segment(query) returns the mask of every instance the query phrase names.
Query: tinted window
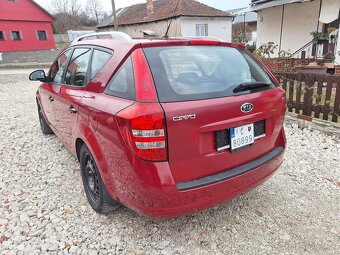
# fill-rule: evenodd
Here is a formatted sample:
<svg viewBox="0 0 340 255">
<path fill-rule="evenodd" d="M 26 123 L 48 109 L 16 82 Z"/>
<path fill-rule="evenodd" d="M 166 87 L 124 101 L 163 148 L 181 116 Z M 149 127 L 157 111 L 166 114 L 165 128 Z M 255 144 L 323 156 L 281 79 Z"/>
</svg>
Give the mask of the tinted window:
<svg viewBox="0 0 340 255">
<path fill-rule="evenodd" d="M 67 69 L 65 77 L 65 84 L 77 86 L 82 86 L 85 84 L 88 67 L 91 54 L 91 49 L 87 48 L 78 48 L 80 49 L 75 49 L 70 62 Z"/>
<path fill-rule="evenodd" d="M 128 58 L 115 75 L 110 82 L 106 88 L 105 93 L 111 95 L 128 99 L 133 100 L 135 97 L 135 88 L 133 70 L 131 58 Z"/>
<path fill-rule="evenodd" d="M 233 91 L 237 86 L 243 83 L 254 82 L 270 83 L 270 89 L 274 86 L 269 76 L 259 64 L 249 55 L 244 51 L 233 48 L 225 47 L 199 46 L 180 46 L 178 47 L 167 47 L 147 48 L 145 51 L 155 82 L 160 101 L 163 102 L 196 100 L 223 97 L 235 95 Z M 242 92 L 243 93 L 250 93 L 250 91 Z"/>
<path fill-rule="evenodd" d="M 50 70 L 50 78 L 51 82 L 57 83 L 61 83 L 62 79 L 63 73 L 67 65 L 71 52 L 71 50 L 67 50 L 55 61 Z"/>
<path fill-rule="evenodd" d="M 100 50 L 94 49 L 92 60 L 91 69 L 91 78 L 90 76 L 91 80 L 107 62 L 111 57 L 112 55 L 111 53 L 105 52 Z"/>
</svg>

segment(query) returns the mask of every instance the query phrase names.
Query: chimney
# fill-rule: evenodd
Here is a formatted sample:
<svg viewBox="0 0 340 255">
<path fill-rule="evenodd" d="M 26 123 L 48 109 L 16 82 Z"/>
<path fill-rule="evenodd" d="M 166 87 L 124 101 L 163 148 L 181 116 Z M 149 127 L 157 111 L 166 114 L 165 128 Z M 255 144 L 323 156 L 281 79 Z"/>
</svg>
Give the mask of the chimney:
<svg viewBox="0 0 340 255">
<path fill-rule="evenodd" d="M 153 14 L 154 13 L 153 4 L 153 0 L 147 0 L 146 6 L 147 4 L 147 11 L 149 16 Z"/>
</svg>

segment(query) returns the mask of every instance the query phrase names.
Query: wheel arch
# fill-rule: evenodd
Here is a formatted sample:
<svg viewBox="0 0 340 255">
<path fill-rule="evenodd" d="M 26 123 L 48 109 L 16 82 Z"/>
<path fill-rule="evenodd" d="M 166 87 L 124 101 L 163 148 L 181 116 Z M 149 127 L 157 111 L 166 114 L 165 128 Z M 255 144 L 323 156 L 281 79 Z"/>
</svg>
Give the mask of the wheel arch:
<svg viewBox="0 0 340 255">
<path fill-rule="evenodd" d="M 108 166 L 104 156 L 102 152 L 102 147 L 101 149 L 100 143 L 94 133 L 87 127 L 83 126 L 83 130 L 81 130 L 80 134 L 87 134 L 83 136 L 79 135 L 75 140 L 75 153 L 79 162 L 80 162 L 80 152 L 83 145 L 85 144 L 93 156 L 95 160 L 103 182 L 106 190 L 108 194 L 104 194 L 107 199 L 109 194 L 112 198 L 116 199 L 116 190 L 113 177 L 108 168 Z M 107 201 L 111 201 L 108 198 Z"/>
<path fill-rule="evenodd" d="M 80 161 L 80 151 L 84 143 L 85 145 L 85 143 L 81 138 L 77 138 L 75 143 L 76 155 L 79 163 Z"/>
</svg>

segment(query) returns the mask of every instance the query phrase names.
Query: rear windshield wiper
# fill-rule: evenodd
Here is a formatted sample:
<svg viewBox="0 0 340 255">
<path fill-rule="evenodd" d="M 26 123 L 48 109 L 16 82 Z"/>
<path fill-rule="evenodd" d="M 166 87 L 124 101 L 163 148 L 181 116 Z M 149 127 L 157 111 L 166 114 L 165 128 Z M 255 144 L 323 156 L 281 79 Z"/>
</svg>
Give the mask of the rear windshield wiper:
<svg viewBox="0 0 340 255">
<path fill-rule="evenodd" d="M 234 93 L 238 93 L 244 91 L 250 90 L 258 88 L 268 87 L 272 84 L 268 83 L 260 82 L 246 82 L 237 86 L 233 91 Z"/>
</svg>

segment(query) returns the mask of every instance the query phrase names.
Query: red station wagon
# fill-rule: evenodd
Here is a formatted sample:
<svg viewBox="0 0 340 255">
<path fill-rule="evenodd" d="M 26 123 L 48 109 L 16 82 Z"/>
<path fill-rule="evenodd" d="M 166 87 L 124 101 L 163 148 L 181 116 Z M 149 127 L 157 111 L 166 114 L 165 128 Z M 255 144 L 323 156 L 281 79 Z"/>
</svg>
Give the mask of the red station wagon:
<svg viewBox="0 0 340 255">
<path fill-rule="evenodd" d="M 217 205 L 249 191 L 269 178 L 282 163 L 286 142 L 283 124 L 286 107 L 285 93 L 272 74 L 241 45 L 209 39 L 186 38 L 134 40 L 119 32 L 111 34 L 114 39 L 80 38 L 61 53 L 46 75 L 41 69 L 32 73 L 29 79 L 43 82 L 39 88 L 36 95 L 40 123 L 43 134 L 56 134 L 79 160 L 84 188 L 90 205 L 97 213 L 105 213 L 123 204 L 137 212 L 156 218 L 173 218 Z"/>
</svg>

